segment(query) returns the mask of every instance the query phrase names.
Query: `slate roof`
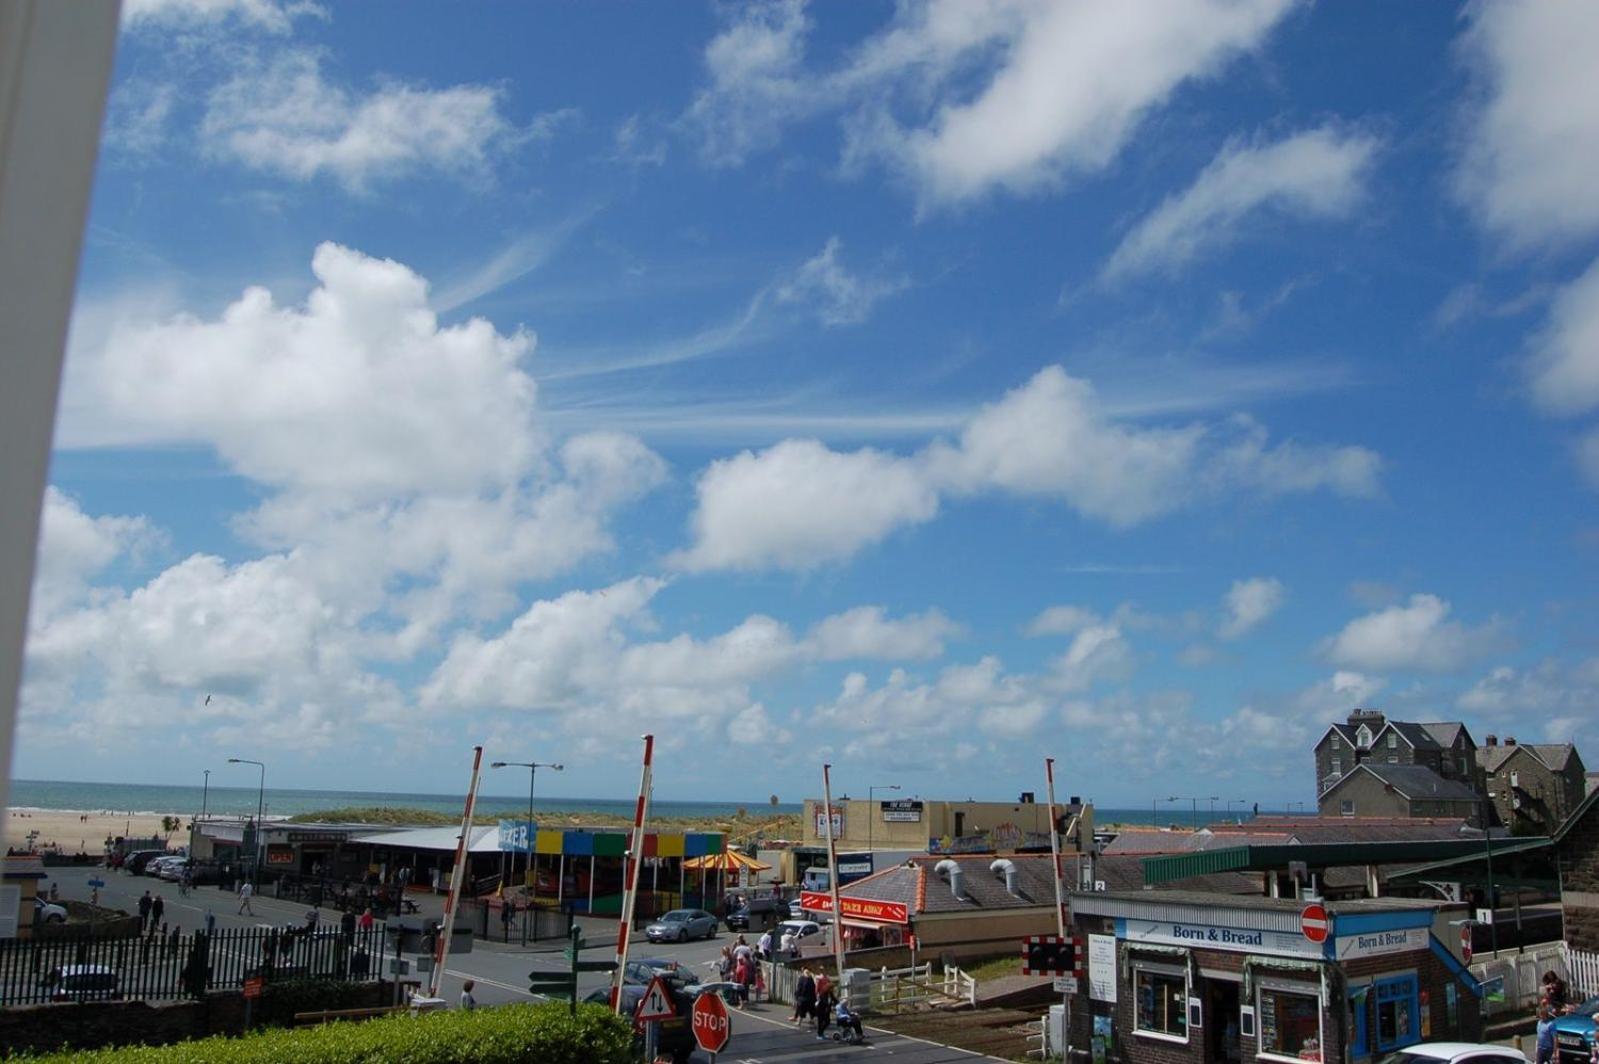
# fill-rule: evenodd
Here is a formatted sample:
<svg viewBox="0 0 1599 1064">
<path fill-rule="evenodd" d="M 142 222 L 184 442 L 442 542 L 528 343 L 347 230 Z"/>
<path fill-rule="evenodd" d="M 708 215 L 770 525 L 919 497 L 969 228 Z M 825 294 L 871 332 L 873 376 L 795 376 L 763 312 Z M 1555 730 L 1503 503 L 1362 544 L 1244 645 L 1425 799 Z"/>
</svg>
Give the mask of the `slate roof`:
<svg viewBox="0 0 1599 1064">
<path fill-rule="evenodd" d="M 1104 845 L 1100 852 L 1107 855 L 1130 854 L 1157 854 L 1182 852 L 1190 848 L 1194 833 L 1147 829 L 1125 829 L 1118 832 L 1114 839 Z"/>
<path fill-rule="evenodd" d="M 1411 722 L 1389 720 L 1386 726 L 1398 732 L 1417 750 L 1441 750 L 1440 745 L 1431 734 L 1427 725 Z"/>
<path fill-rule="evenodd" d="M 1569 743 L 1563 744 L 1536 744 L 1529 747 L 1549 769 L 1555 772 L 1560 772 L 1564 770 L 1575 751 L 1573 745 Z"/>
<path fill-rule="evenodd" d="M 1418 725 L 1429 734 L 1440 747 L 1447 748 L 1452 748 L 1460 735 L 1465 729 L 1463 723 L 1458 721 L 1446 721 L 1444 722 L 1422 722 Z"/>
<path fill-rule="evenodd" d="M 1497 772 L 1502 765 L 1518 751 L 1523 750 L 1531 751 L 1531 748 L 1517 745 L 1503 746 L 1479 747 L 1476 751 L 1476 758 L 1477 764 L 1489 773 Z"/>
<path fill-rule="evenodd" d="M 1479 796 L 1468 786 L 1461 782 L 1445 779 L 1425 766 L 1409 765 L 1375 765 L 1364 763 L 1344 779 L 1349 779 L 1361 770 L 1371 773 L 1402 795 L 1413 800 L 1479 801 Z"/>
</svg>

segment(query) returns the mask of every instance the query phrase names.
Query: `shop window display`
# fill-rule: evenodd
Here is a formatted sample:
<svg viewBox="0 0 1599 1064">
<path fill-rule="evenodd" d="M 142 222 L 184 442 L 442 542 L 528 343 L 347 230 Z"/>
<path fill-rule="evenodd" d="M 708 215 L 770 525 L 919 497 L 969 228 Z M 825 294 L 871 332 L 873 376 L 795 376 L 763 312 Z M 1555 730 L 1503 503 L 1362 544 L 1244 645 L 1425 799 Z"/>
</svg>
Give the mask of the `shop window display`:
<svg viewBox="0 0 1599 1064">
<path fill-rule="evenodd" d="M 1144 968 L 1135 969 L 1134 984 L 1136 1006 L 1135 1027 L 1137 1031 L 1184 1039 L 1187 1037 L 1187 1016 L 1186 1009 L 1187 985 L 1185 976 L 1179 972 Z"/>
<path fill-rule="evenodd" d="M 1382 1050 L 1400 1048 L 1420 1041 L 1417 1000 L 1417 979 L 1414 974 L 1381 980 L 1375 983 L 1377 1047 Z"/>
<path fill-rule="evenodd" d="M 1259 993 L 1259 1049 L 1261 1055 L 1303 1061 L 1319 1061 L 1323 1060 L 1320 1023 L 1319 997 L 1315 991 L 1302 992 L 1278 988 L 1263 987 Z"/>
</svg>

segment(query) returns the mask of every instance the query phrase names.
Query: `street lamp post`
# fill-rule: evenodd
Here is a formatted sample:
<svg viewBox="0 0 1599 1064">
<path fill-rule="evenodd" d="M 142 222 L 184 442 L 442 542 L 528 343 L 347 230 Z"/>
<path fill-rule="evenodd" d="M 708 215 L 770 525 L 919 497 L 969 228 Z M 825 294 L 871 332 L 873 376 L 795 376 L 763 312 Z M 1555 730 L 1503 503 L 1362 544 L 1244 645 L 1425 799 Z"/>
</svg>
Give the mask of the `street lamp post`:
<svg viewBox="0 0 1599 1064">
<path fill-rule="evenodd" d="M 868 845 L 868 852 L 873 852 L 872 839 L 873 826 L 877 815 L 877 808 L 875 803 L 874 792 L 878 789 L 897 791 L 901 790 L 901 785 L 881 785 L 869 786 Z"/>
<path fill-rule="evenodd" d="M 564 765 L 558 763 L 516 762 L 495 761 L 491 763 L 491 768 L 518 767 L 527 767 L 530 771 L 529 791 L 527 813 L 528 838 L 526 839 L 527 849 L 525 868 L 524 891 L 527 879 L 535 879 L 534 892 L 536 896 L 536 880 L 532 872 L 532 866 L 534 849 L 532 831 L 534 789 L 537 768 L 543 767 L 558 771 L 564 771 Z M 522 928 L 523 946 L 527 944 L 529 929 L 529 918 L 530 902 L 524 913 Z"/>
<path fill-rule="evenodd" d="M 1226 802 L 1226 818 L 1231 819 L 1232 815 L 1231 811 L 1231 807 L 1234 803 L 1241 805 L 1248 804 L 1248 801 L 1244 799 L 1228 799 Z"/>
<path fill-rule="evenodd" d="M 255 823 L 255 852 L 252 864 L 252 887 L 259 889 L 259 872 L 262 859 L 263 845 L 262 818 L 264 814 L 264 775 L 265 767 L 263 762 L 249 759 L 229 758 L 227 763 L 238 764 L 243 763 L 257 766 L 260 771 L 260 777 L 258 793 L 258 811 Z"/>
</svg>

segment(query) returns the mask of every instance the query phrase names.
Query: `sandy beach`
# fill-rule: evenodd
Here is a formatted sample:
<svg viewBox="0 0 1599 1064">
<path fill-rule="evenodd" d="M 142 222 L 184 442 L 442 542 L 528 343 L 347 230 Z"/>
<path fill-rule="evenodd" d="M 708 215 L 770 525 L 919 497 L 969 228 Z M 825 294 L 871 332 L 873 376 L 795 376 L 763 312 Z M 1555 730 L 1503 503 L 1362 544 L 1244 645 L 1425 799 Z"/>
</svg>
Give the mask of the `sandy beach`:
<svg viewBox="0 0 1599 1064">
<path fill-rule="evenodd" d="M 8 808 L 0 831 L 6 847 L 26 848 L 28 834 L 37 830 L 38 836 L 33 845 L 40 850 L 54 843 L 64 853 L 103 853 L 107 836 L 113 837 L 130 835 L 136 837 L 163 836 L 161 813 L 119 813 L 102 810 L 40 810 Z M 188 818 L 180 816 L 183 826 L 170 836 L 172 847 L 186 844 Z"/>
</svg>

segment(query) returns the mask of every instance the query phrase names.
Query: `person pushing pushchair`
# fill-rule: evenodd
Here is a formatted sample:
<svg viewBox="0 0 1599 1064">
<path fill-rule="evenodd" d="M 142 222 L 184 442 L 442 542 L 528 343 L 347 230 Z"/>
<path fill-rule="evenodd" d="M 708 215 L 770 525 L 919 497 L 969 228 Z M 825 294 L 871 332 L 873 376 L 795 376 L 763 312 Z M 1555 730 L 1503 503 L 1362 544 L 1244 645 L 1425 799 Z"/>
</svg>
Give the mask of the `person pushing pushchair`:
<svg viewBox="0 0 1599 1064">
<path fill-rule="evenodd" d="M 865 1041 L 859 1013 L 850 1007 L 848 993 L 839 997 L 835 1011 L 835 1024 L 838 1029 L 834 1036 L 838 1040 L 858 1045 Z"/>
</svg>

